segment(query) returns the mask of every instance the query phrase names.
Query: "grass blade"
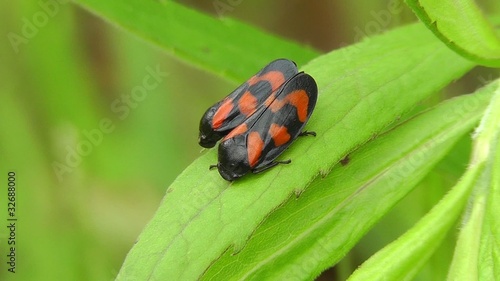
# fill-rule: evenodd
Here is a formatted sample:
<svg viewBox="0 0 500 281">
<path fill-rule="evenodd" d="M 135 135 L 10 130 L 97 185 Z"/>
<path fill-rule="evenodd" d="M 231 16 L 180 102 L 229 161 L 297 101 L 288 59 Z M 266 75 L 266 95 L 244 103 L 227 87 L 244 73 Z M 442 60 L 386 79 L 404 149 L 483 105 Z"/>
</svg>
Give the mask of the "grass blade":
<svg viewBox="0 0 500 281">
<path fill-rule="evenodd" d="M 494 83 L 496 92 L 477 130 L 475 139 L 472 163 L 474 165 L 484 165 L 481 171 L 481 177 L 474 187 L 473 195 L 470 201 L 470 211 L 466 214 L 458 240 L 447 280 L 493 280 L 500 275 L 500 246 L 498 233 L 500 224 L 498 216 L 499 212 L 498 202 L 500 185 L 499 167 L 500 163 L 500 81 Z"/>
<path fill-rule="evenodd" d="M 443 0 L 439 1 L 427 0 L 406 0 L 406 2 L 420 19 L 439 38 L 452 49 L 463 56 L 483 65 L 496 67 L 500 67 L 500 36 L 491 23 L 487 20 L 473 0 Z"/>
<path fill-rule="evenodd" d="M 239 82 L 247 78 L 271 60 L 282 57 L 294 60 L 300 66 L 319 54 L 314 50 L 263 32 L 253 27 L 237 21 L 229 19 L 219 20 L 183 6 L 172 1 L 135 0 L 121 1 L 75 0 L 75 2 L 119 26 L 163 48 L 175 56 L 225 77 Z"/>
</svg>

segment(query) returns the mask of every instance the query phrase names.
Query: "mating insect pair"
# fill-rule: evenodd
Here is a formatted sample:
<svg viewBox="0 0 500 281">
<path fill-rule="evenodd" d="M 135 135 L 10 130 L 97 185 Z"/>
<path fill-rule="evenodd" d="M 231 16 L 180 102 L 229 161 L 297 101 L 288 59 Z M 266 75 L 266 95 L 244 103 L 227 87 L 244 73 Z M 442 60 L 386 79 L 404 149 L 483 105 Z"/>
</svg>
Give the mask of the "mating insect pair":
<svg viewBox="0 0 500 281">
<path fill-rule="evenodd" d="M 208 109 L 203 116 L 200 122 L 199 144 L 203 147 L 209 148 L 215 146 L 216 142 L 222 138 L 218 148 L 218 164 L 210 166 L 211 169 L 216 167 L 223 178 L 229 181 L 234 180 L 250 172 L 258 173 L 280 164 L 289 164 L 291 160 L 281 161 L 275 159 L 300 135 L 316 135 L 312 132 L 302 131 L 314 108 L 317 100 L 317 86 L 315 80 L 309 75 L 298 71 L 294 62 L 284 59 L 279 59 L 270 63 L 225 98 Z"/>
</svg>

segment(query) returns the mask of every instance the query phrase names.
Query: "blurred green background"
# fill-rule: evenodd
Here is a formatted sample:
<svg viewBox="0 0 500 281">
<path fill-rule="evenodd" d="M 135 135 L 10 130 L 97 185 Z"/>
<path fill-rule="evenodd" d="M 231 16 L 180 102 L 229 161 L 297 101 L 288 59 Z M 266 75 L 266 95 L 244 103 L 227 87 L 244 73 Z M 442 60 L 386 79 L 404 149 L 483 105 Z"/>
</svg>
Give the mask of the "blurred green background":
<svg viewBox="0 0 500 281">
<path fill-rule="evenodd" d="M 0 167 L 3 185 L 0 205 L 3 222 L 7 226 L 7 172 L 15 171 L 17 185 L 16 274 L 11 274 L 6 270 L 7 234 L 5 225 L 0 232 L 0 280 L 113 280 L 125 256 L 144 226 L 152 216 L 170 183 L 202 150 L 197 144 L 198 122 L 205 109 L 229 93 L 236 85 L 193 66 L 185 64 L 177 58 L 67 1 L 37 1 L 3 1 L 0 10 L 0 33 L 4 36 L 0 46 Z M 401 1 L 281 1 L 241 1 L 223 15 L 239 19 L 276 35 L 311 46 L 322 53 L 339 48 L 416 19 Z M 430 193 L 417 189 L 410 199 L 369 234 L 345 261 L 321 278 L 336 276 L 341 279 L 371 254 L 400 234 L 432 206 L 446 190 L 440 190 Z M 448 181 L 451 185 L 463 169 L 468 157 L 469 143 L 465 139 L 457 146 L 455 155 L 443 161 L 440 175 L 429 176 L 427 181 Z M 494 76 L 488 70 L 480 69 L 452 86 L 446 94 L 467 93 Z M 217 17 L 217 11 L 212 1 L 178 1 L 192 8 Z M 386 18 L 384 14 L 393 4 L 399 11 Z M 448 250 L 443 250 L 443 255 L 449 255 L 454 243 L 450 243 Z M 482 3 L 488 10 L 494 1 Z"/>
</svg>

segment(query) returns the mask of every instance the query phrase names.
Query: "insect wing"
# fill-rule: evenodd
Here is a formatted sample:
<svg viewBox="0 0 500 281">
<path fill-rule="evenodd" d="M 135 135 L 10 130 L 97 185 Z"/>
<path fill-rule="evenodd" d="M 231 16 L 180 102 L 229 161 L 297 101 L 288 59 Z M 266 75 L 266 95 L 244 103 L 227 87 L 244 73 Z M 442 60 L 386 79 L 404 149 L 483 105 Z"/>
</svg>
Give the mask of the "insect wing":
<svg viewBox="0 0 500 281">
<path fill-rule="evenodd" d="M 258 150 L 258 159 L 249 157 L 252 169 L 256 170 L 267 166 L 277 158 L 299 135 L 303 130 L 313 111 L 317 100 L 317 86 L 315 81 L 310 75 L 303 73 L 299 73 L 291 79 L 280 89 L 275 98 L 259 116 L 249 130 L 249 136 L 254 132 L 258 132 L 261 140 L 255 140 L 247 139 L 247 144 L 249 148 L 249 156 L 251 151 L 252 141 L 264 144 L 259 152 Z"/>
<path fill-rule="evenodd" d="M 289 60 L 283 59 L 278 59 L 269 64 L 221 101 L 209 108 L 205 113 L 200 122 L 200 137 L 199 142 L 202 147 L 213 147 L 217 141 L 243 122 L 257 111 L 262 109 L 264 101 L 281 86 L 298 72 L 295 63 Z"/>
<path fill-rule="evenodd" d="M 317 87 L 313 78 L 307 74 L 299 73 L 288 81 L 264 102 L 265 108 L 252 115 L 241 124 L 228 133 L 219 144 L 217 169 L 224 179 L 231 181 L 236 179 L 251 171 L 257 173 L 268 169 L 280 163 L 289 163 L 289 161 L 274 161 L 301 133 L 315 106 L 317 99 Z"/>
</svg>

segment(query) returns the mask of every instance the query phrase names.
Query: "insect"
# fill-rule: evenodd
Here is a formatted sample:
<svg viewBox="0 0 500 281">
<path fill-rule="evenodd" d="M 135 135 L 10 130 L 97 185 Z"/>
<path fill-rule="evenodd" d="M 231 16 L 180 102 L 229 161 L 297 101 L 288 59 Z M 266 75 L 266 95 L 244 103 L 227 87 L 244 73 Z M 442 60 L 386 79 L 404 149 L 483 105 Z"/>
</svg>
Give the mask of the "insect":
<svg viewBox="0 0 500 281">
<path fill-rule="evenodd" d="M 231 93 L 225 98 L 212 106 L 207 110 L 201 119 L 199 129 L 199 137 L 198 141 L 201 146 L 207 148 L 214 147 L 217 141 L 218 141 L 256 112 L 262 108 L 265 100 L 288 80 L 298 73 L 295 62 L 285 59 L 278 59 L 270 63 Z"/>
<path fill-rule="evenodd" d="M 302 72 L 297 74 L 284 83 L 277 91 L 269 96 L 263 103 L 263 108 L 244 120 L 242 124 L 236 127 L 221 140 L 218 147 L 218 164 L 210 166 L 210 169 L 217 168 L 221 176 L 228 181 L 232 181 L 250 172 L 257 173 L 267 170 L 279 164 L 288 164 L 292 160 L 278 161 L 274 160 L 300 135 L 316 135 L 312 132 L 302 131 L 314 109 L 317 99 L 317 86 L 315 80 L 309 75 Z"/>
</svg>

